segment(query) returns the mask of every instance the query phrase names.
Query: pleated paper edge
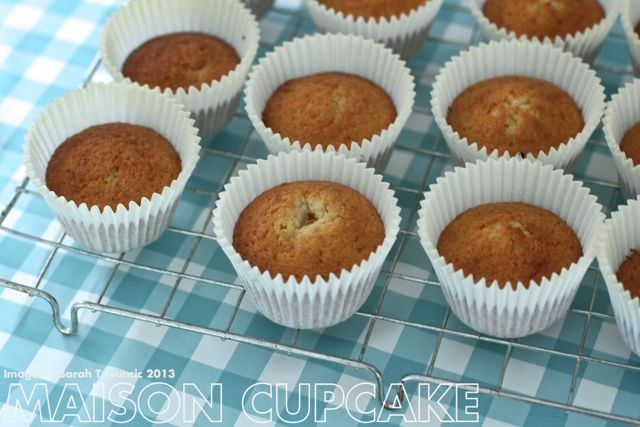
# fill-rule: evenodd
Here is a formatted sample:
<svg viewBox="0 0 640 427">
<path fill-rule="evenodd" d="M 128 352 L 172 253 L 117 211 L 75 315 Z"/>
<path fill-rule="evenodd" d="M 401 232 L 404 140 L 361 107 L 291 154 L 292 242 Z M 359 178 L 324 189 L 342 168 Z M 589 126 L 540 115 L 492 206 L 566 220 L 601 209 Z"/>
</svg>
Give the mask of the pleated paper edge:
<svg viewBox="0 0 640 427">
<path fill-rule="evenodd" d="M 533 334 L 547 327 L 566 313 L 584 274 L 595 257 L 598 231 L 604 219 L 602 208 L 595 197 L 578 181 L 551 166 L 525 160 L 500 158 L 469 164 L 464 168 L 456 167 L 454 172 L 448 172 L 434 184 L 430 188 L 421 204 L 418 222 L 418 232 L 422 246 L 427 254 L 439 279 L 447 300 L 457 316 L 470 327 L 481 332 L 505 338 L 513 338 Z M 457 270 L 438 253 L 436 248 L 439 235 L 432 239 L 429 230 L 436 226 L 434 221 L 441 221 L 442 229 L 459 214 L 473 206 L 488 203 L 510 201 L 524 202 L 547 208 L 567 221 L 571 214 L 567 209 L 572 208 L 588 209 L 587 213 L 580 215 L 573 211 L 577 224 L 568 224 L 574 229 L 579 226 L 585 227 L 586 238 L 581 240 L 583 255 L 576 263 L 549 278 L 544 278 L 539 284 L 532 282 L 527 290 L 522 283 L 518 283 L 515 290 L 508 283 L 502 289 L 496 281 L 487 285 L 485 279 L 476 280 L 471 276 L 465 276 L 462 270 Z M 459 308 L 463 305 L 495 314 L 492 319 L 503 318 L 505 323 L 489 324 L 492 318 L 480 319 L 480 313 L 461 313 Z M 538 313 L 538 319 L 547 319 L 551 322 L 543 326 L 518 324 L 514 321 L 527 314 Z M 564 185 L 576 190 L 571 199 L 567 193 L 534 191 L 553 181 L 555 188 Z M 454 192 L 444 193 L 444 188 L 451 189 L 451 182 L 463 182 L 468 190 L 459 194 Z M 545 204 L 545 200 L 561 205 L 563 209 L 553 209 Z M 511 197 L 497 197 L 510 190 L 515 194 Z M 520 191 L 513 190 L 526 184 L 533 184 Z M 562 307 L 562 312 L 551 311 L 551 308 Z M 463 320 L 464 316 L 477 316 L 472 319 Z M 512 331 L 515 324 L 517 333 Z"/>
<path fill-rule="evenodd" d="M 168 224 L 173 213 L 173 209 L 198 161 L 200 151 L 199 138 L 194 123 L 182 106 L 159 91 L 135 85 L 113 83 L 92 85 L 67 94 L 46 107 L 36 118 L 26 136 L 24 160 L 27 176 L 63 224 L 65 229 L 73 238 L 89 248 L 102 252 L 122 252 L 148 244 L 150 237 L 158 237 L 166 227 L 161 224 Z M 124 122 L 145 125 L 166 136 L 169 132 L 179 132 L 181 136 L 179 140 L 169 138 L 181 157 L 182 170 L 176 179 L 159 194 L 155 192 L 150 199 L 144 197 L 140 203 L 132 201 L 126 206 L 119 204 L 114 212 L 111 206 L 101 210 L 98 206 L 89 206 L 85 203 L 78 204 L 54 193 L 46 185 L 46 167 L 39 173 L 35 165 L 38 156 L 50 158 L 54 151 L 66 138 L 90 126 L 110 122 Z M 110 100 L 120 98 L 130 106 L 132 98 L 142 101 L 145 96 L 149 104 L 155 105 L 158 111 L 140 112 L 124 115 L 123 109 L 118 110 L 118 118 L 108 119 L 100 108 L 85 110 L 77 109 L 81 100 Z M 136 235 L 143 234 L 136 242 L 118 237 L 104 241 L 99 237 L 92 243 L 77 235 L 80 231 L 93 228 L 97 230 L 108 230 L 111 226 L 116 230 L 131 230 Z M 141 220 L 145 222 L 147 230 L 137 230 Z M 60 133 L 64 129 L 65 133 L 55 140 L 51 136 Z M 135 114 L 144 114 L 145 118 L 134 118 Z M 162 111 L 162 117 L 156 117 L 153 113 Z M 66 229 L 74 224 L 78 227 L 73 230 Z M 149 237 L 148 230 L 155 230 Z M 78 126 L 82 122 L 87 126 Z M 46 151 L 52 151 L 47 156 Z"/>
<path fill-rule="evenodd" d="M 552 39 L 546 36 L 542 41 L 535 37 L 530 39 L 523 35 L 519 37 L 512 31 L 508 31 L 504 28 L 500 28 L 489 20 L 482 12 L 482 6 L 486 0 L 480 0 L 482 5 L 478 5 L 478 0 L 467 0 L 467 4 L 471 13 L 474 17 L 479 26 L 482 33 L 489 40 L 502 40 L 506 39 L 513 40 L 523 40 L 552 45 L 574 54 L 574 55 L 582 58 L 588 62 L 592 61 L 601 47 L 614 24 L 618 15 L 620 6 L 618 0 L 598 0 L 605 12 L 605 17 L 602 21 L 587 29 L 578 33 L 564 37 L 557 36 Z"/>
<path fill-rule="evenodd" d="M 298 152 L 282 153 L 277 156 L 271 155 L 242 171 L 226 185 L 214 210 L 212 222 L 216 239 L 234 267 L 245 287 L 254 298 L 259 311 L 278 323 L 291 327 L 308 329 L 326 327 L 346 319 L 340 316 L 336 322 L 336 308 L 348 304 L 343 310 L 349 317 L 363 304 L 374 285 L 383 263 L 395 242 L 400 227 L 400 211 L 394 193 L 379 175 L 374 174 L 373 170 L 342 155 L 336 155 L 317 150 Z M 261 271 L 242 258 L 233 247 L 233 230 L 237 217 L 246 206 L 261 193 L 281 183 L 310 179 L 334 181 L 354 188 L 369 199 L 379 212 L 385 227 L 385 240 L 367 259 L 347 270 L 343 269 L 339 275 L 332 274 L 328 280 L 318 276 L 311 278 L 306 276 L 299 282 L 293 275 L 286 282 L 280 274 L 275 275 L 268 271 Z M 358 289 L 361 298 L 350 301 L 338 300 L 338 296 Z M 297 314 L 286 317 L 286 313 L 298 306 Z M 232 219 L 230 211 L 236 214 Z M 311 313 L 307 319 L 304 313 Z"/>
<path fill-rule="evenodd" d="M 398 89 L 392 93 L 387 92 L 394 102 L 397 112 L 396 120 L 386 129 L 379 134 L 358 144 L 354 142 L 349 148 L 343 144 L 337 149 L 332 146 L 325 151 L 341 154 L 358 159 L 380 172 L 384 169 L 392 148 L 413 111 L 416 96 L 414 79 L 406 65 L 396 54 L 384 46 L 357 36 L 336 34 L 316 35 L 293 39 L 266 55 L 251 71 L 245 90 L 245 102 L 247 115 L 271 154 L 294 151 L 314 151 L 309 143 L 302 145 L 300 141 L 291 141 L 266 126 L 262 119 L 263 106 L 258 105 L 266 102 L 276 88 L 290 79 L 321 72 L 338 71 L 356 74 L 366 78 L 381 86 L 393 86 Z M 357 64 L 351 56 L 347 64 L 339 64 L 335 57 L 340 48 L 358 51 L 361 62 Z M 317 67 L 312 67 L 305 57 L 323 58 L 323 63 Z M 385 62 L 366 68 L 362 63 L 376 62 L 376 60 Z M 355 71 L 365 68 L 376 77 Z M 268 95 L 265 86 L 273 86 Z M 274 76 L 274 70 L 280 73 Z M 397 80 L 391 76 L 398 76 Z"/>
<path fill-rule="evenodd" d="M 491 158 L 512 157 L 508 152 L 502 154 L 496 149 L 489 153 L 486 147 L 481 147 L 475 142 L 470 144 L 466 138 L 462 138 L 449 124 L 446 119 L 449 106 L 462 91 L 474 84 L 489 78 L 507 75 L 523 75 L 548 81 L 566 90 L 582 110 L 585 126 L 578 135 L 556 148 L 552 148 L 547 155 L 541 151 L 536 154 L 528 153 L 526 158 L 539 161 L 563 169 L 569 168 L 581 153 L 589 139 L 600 123 L 605 107 L 605 90 L 595 72 L 585 63 L 569 54 L 551 46 L 518 40 L 504 40 L 499 42 L 493 41 L 475 46 L 448 61 L 436 77 L 431 94 L 432 113 L 456 162 L 460 164 Z M 526 60 L 505 62 L 502 53 L 510 49 L 520 55 L 526 55 L 546 68 L 542 70 L 533 70 L 526 67 Z M 488 73 L 473 64 L 478 62 L 478 58 L 482 58 L 482 64 L 497 68 Z M 581 72 L 579 76 L 565 71 L 571 67 Z M 541 54 L 550 57 L 547 61 L 541 60 Z M 593 111 L 585 118 L 585 108 Z M 566 87 L 571 87 L 577 92 L 573 95 Z M 490 59 L 498 56 L 502 57 L 499 61 Z M 580 86 L 577 81 L 589 83 Z M 452 98 L 447 104 L 443 98 Z M 461 78 L 465 78 L 466 82 L 460 82 Z M 454 87 L 457 93 L 451 93 Z M 582 103 L 576 98 L 583 98 Z"/>
</svg>

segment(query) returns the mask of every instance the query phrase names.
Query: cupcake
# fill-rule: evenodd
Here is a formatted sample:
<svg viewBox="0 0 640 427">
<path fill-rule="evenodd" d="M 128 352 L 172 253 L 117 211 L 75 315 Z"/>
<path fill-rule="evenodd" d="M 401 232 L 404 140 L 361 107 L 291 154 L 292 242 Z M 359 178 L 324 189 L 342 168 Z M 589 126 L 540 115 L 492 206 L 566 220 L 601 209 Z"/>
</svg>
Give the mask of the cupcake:
<svg viewBox="0 0 640 427">
<path fill-rule="evenodd" d="M 319 0 L 319 3 L 326 7 L 342 13 L 345 15 L 351 15 L 355 17 L 361 17 L 366 20 L 371 19 L 380 20 L 384 18 L 388 20 L 395 16 L 399 17 L 403 15 L 407 15 L 425 5 L 429 1 L 425 0 L 399 0 L 392 2 L 381 0 L 370 0 L 366 1 L 348 0 Z"/>
<path fill-rule="evenodd" d="M 187 181 L 199 159 L 199 138 L 188 113 L 176 102 L 159 91 L 128 84 L 92 85 L 67 95 L 49 106 L 37 117 L 26 137 L 25 162 L 27 174 L 34 186 L 50 206 L 69 235 L 82 245 L 99 252 L 123 252 L 146 245 L 156 240 L 169 226 L 173 212 Z"/>
<path fill-rule="evenodd" d="M 242 0 L 244 4 L 248 7 L 257 18 L 260 19 L 266 15 L 274 4 L 275 0 Z"/>
<path fill-rule="evenodd" d="M 419 213 L 418 230 L 421 242 L 433 266 L 451 309 L 462 322 L 479 332 L 503 338 L 516 338 L 536 333 L 547 328 L 566 314 L 584 275 L 594 258 L 598 235 L 604 216 L 596 199 L 582 183 L 548 165 L 526 160 L 499 158 L 475 163 L 446 174 L 426 194 Z"/>
<path fill-rule="evenodd" d="M 375 40 L 385 44 L 406 59 L 415 55 L 422 48 L 430 27 L 444 0 L 397 0 L 393 1 L 379 0 L 358 1 L 354 0 L 306 0 L 309 13 L 316 27 L 322 32 L 352 34 Z"/>
<path fill-rule="evenodd" d="M 202 136 L 210 136 L 226 126 L 235 112 L 243 85 L 258 48 L 259 31 L 255 17 L 239 2 L 232 0 L 221 0 L 213 2 L 205 0 L 168 0 L 160 2 L 153 0 L 138 0 L 128 4 L 113 14 L 103 29 L 100 44 L 101 58 L 106 69 L 116 81 L 126 80 L 160 89 L 169 95 L 173 96 L 191 112 Z M 140 22 L 149 22 L 154 25 L 140 25 Z"/>
<path fill-rule="evenodd" d="M 494 24 L 498 27 L 514 33 L 518 36 L 526 36 L 527 38 L 550 39 L 557 37 L 561 38 L 584 31 L 598 24 L 605 16 L 604 10 L 597 0 L 560 0 L 542 1 L 520 0 L 485 0 L 482 9 L 484 15 Z"/>
<path fill-rule="evenodd" d="M 233 246 L 240 256 L 260 270 L 282 275 L 285 282 L 293 275 L 299 282 L 306 276 L 314 278 L 319 276 L 328 281 L 331 274 L 337 275 L 368 258 L 384 242 L 385 232 L 383 223 L 374 205 L 358 192 L 342 184 L 325 181 L 298 181 L 281 184 L 262 193 L 243 210 L 234 227 Z"/>
<path fill-rule="evenodd" d="M 632 62 L 636 76 L 640 76 L 640 5 L 637 1 L 627 0 L 621 0 L 621 20 L 627 41 Z"/>
<path fill-rule="evenodd" d="M 383 171 L 391 153 L 391 149 L 412 111 L 415 95 L 413 78 L 402 60 L 382 45 L 351 35 L 328 34 L 308 36 L 286 43 L 265 56 L 252 71 L 247 83 L 245 103 L 249 118 L 271 153 L 310 150 L 321 147 L 328 152 L 342 153 L 363 162 L 379 171 Z"/>
<path fill-rule="evenodd" d="M 285 153 L 262 160 L 242 171 L 226 185 L 214 211 L 213 222 L 216 238 L 231 262 L 259 311 L 272 321 L 288 327 L 305 329 L 324 328 L 346 320 L 360 308 L 370 293 L 399 230 L 400 211 L 393 193 L 379 175 L 354 160 L 316 150 Z"/>
<path fill-rule="evenodd" d="M 581 244 L 575 233 L 562 219 L 545 209 L 521 202 L 491 203 L 474 207 L 463 212 L 444 228 L 438 240 L 437 250 L 440 255 L 457 270 L 462 270 L 464 274 L 483 279 L 490 283 L 496 281 L 501 288 L 510 283 L 515 290 L 515 284 L 522 283 L 526 289 L 533 282 L 539 282 L 544 278 L 550 278 L 554 273 L 558 274 L 565 268 L 578 261 L 583 254 Z"/>
<path fill-rule="evenodd" d="M 48 163 L 45 178 L 46 186 L 57 195 L 79 204 L 83 203 L 103 209 L 108 206 L 115 211 L 120 204 L 126 206 L 132 201 L 138 203 L 144 198 L 150 199 L 155 192 L 159 194 L 179 176 L 182 168 L 179 154 L 166 138 L 151 128 L 127 123 L 107 123 L 89 127 L 66 139 L 53 153 Z"/>
<path fill-rule="evenodd" d="M 446 64 L 437 76 L 433 87 L 431 104 L 434 117 L 444 136 L 453 158 L 460 165 L 482 159 L 504 157 L 523 157 L 552 165 L 556 168 L 569 169 L 581 152 L 600 121 L 605 103 L 604 89 L 596 73 L 580 60 L 552 46 L 529 42 L 504 40 L 472 47 Z"/>
<path fill-rule="evenodd" d="M 560 145 L 576 137 L 585 126 L 581 110 L 572 98 L 566 92 L 554 85 L 540 79 L 518 76 L 503 76 L 486 80 L 475 84 L 466 89 L 453 100 L 447 115 L 447 122 L 460 137 L 476 143 L 489 152 L 497 150 L 499 155 L 507 153 L 511 156 L 543 153 L 548 155 L 552 148 L 558 149 Z"/>
<path fill-rule="evenodd" d="M 384 90 L 369 80 L 350 74 L 330 72 L 301 77 L 288 81 L 279 87 L 268 100 L 262 115 L 263 123 L 275 133 L 286 136 L 291 139 L 307 143 L 314 149 L 319 146 L 325 149 L 332 146 L 336 151 L 342 145 L 348 146 L 354 141 L 363 141 L 369 139 L 387 129 L 397 119 L 397 112 L 392 100 Z"/>
<path fill-rule="evenodd" d="M 169 89 L 175 92 L 180 89 L 187 91 L 192 86 L 198 88 L 205 84 L 220 80 L 231 72 L 240 62 L 240 58 L 234 48 L 219 38 L 202 33 L 185 32 L 158 36 L 144 43 L 129 54 L 122 66 L 122 74 L 131 81 L 154 88 Z"/>
<path fill-rule="evenodd" d="M 629 201 L 626 206 L 621 206 L 617 212 L 612 213 L 611 219 L 607 220 L 601 234 L 601 241 L 598 254 L 598 263 L 607 287 L 618 327 L 623 339 L 633 352 L 640 355 L 640 227 L 638 223 L 640 216 L 640 202 L 637 198 Z"/>
<path fill-rule="evenodd" d="M 469 7 L 477 21 L 484 36 L 490 40 L 513 39 L 524 39 L 551 44 L 582 58 L 589 62 L 595 58 L 618 15 L 618 0 L 558 0 L 548 1 L 526 0 L 468 0 Z"/>
<path fill-rule="evenodd" d="M 618 175 L 621 189 L 627 198 L 635 198 L 640 192 L 640 80 L 629 83 L 616 94 L 607 105 L 603 122 L 603 129 L 606 141 L 611 152 Z"/>
</svg>

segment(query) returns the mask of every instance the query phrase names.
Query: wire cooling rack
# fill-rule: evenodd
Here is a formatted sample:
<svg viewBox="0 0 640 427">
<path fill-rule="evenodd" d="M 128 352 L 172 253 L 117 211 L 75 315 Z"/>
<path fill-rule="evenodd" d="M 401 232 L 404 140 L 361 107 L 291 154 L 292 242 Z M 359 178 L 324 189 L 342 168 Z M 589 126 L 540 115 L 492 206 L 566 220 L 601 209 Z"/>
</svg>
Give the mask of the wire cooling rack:
<svg viewBox="0 0 640 427">
<path fill-rule="evenodd" d="M 405 184 L 392 185 L 399 198 L 411 200 L 403 210 L 404 219 L 398 242 L 382 272 L 377 302 L 355 314 L 367 322 L 360 348 L 349 357 L 302 348 L 297 341 L 302 331 L 293 331 L 288 344 L 233 332 L 233 326 L 246 295 L 242 286 L 232 281 L 200 276 L 188 272 L 199 245 L 206 241 L 215 242 L 210 229 L 211 213 L 206 219 L 204 226 L 188 228 L 170 227 L 169 232 L 193 238 L 194 242 L 179 268 L 166 268 L 128 260 L 124 253 L 117 256 L 100 254 L 66 243 L 65 234 L 53 240 L 5 224 L 15 208 L 24 198 L 40 198 L 39 194 L 30 189 L 28 179 L 23 181 L 0 216 L 0 231 L 46 248 L 48 255 L 32 286 L 1 278 L 0 285 L 45 300 L 51 307 L 56 328 L 64 335 L 75 335 L 80 328 L 79 313 L 84 310 L 100 312 L 247 344 L 296 357 L 327 362 L 368 372 L 377 384 L 378 399 L 384 403 L 385 382 L 389 383 L 378 366 L 365 360 L 376 322 L 383 322 L 430 332 L 437 337 L 424 371 L 416 373 L 405 372 L 402 377 L 390 379 L 405 384 L 424 382 L 433 384 L 448 383 L 451 379 L 437 373 L 436 364 L 444 339 L 456 338 L 499 346 L 502 359 L 496 380 L 492 385 L 480 384 L 479 392 L 490 396 L 510 399 L 604 419 L 640 425 L 640 420 L 623 414 L 609 413 L 577 405 L 575 399 L 577 382 L 582 368 L 587 364 L 597 364 L 640 373 L 640 364 L 589 354 L 585 350 L 590 327 L 594 321 L 613 321 L 610 310 L 600 308 L 605 286 L 596 266 L 591 267 L 581 289 L 586 289 L 585 305 L 571 308 L 571 315 L 584 318 L 583 327 L 573 329 L 578 345 L 571 349 L 559 348 L 525 340 L 505 340 L 479 335 L 450 321 L 453 316 L 447 306 L 440 324 L 415 321 L 385 314 L 381 311 L 392 280 L 397 279 L 422 287 L 439 287 L 439 283 L 397 270 L 403 246 L 409 241 L 416 241 L 415 222 L 422 193 L 446 168 L 451 169 L 451 161 L 437 131 L 430 147 L 416 146 L 400 139 L 394 151 L 422 157 L 428 164 L 421 178 L 411 185 Z M 70 321 L 64 321 L 61 312 L 61 307 L 55 295 L 41 289 L 43 281 L 55 258 L 62 250 L 104 262 L 112 266 L 106 282 L 99 286 L 96 300 L 74 303 L 70 311 Z M 503 387 L 507 369 L 514 352 L 528 352 L 569 360 L 574 366 L 566 396 L 553 399 L 531 394 L 511 392 Z M 177 320 L 169 314 L 181 281 L 196 281 L 207 285 L 237 291 L 237 296 L 225 328 L 214 328 Z M 158 314 L 150 314 L 118 307 L 107 302 L 105 296 L 114 285 L 114 278 L 120 268 L 135 269 L 173 278 L 175 282 Z M 204 152 L 214 160 L 221 159 L 232 165 L 221 182 L 225 184 L 237 169 L 257 159 L 247 149 L 253 131 L 250 125 L 245 128 L 241 145 L 232 149 L 204 144 Z M 616 183 L 580 176 L 598 195 L 605 206 L 616 206 L 623 199 Z M 292 36 L 312 31 L 304 12 L 277 8 L 272 13 L 289 22 Z M 219 193 L 189 184 L 185 191 L 210 199 L 212 206 Z M 430 36 L 427 42 L 457 50 L 466 48 L 466 44 Z M 101 62 L 96 58 L 87 73 L 82 86 L 95 81 Z M 631 78 L 629 70 L 599 65 L 598 71 Z M 415 110 L 424 120 L 433 119 L 422 96 Z M 418 81 L 431 81 L 437 70 L 413 70 Z M 461 5 L 445 3 L 442 11 L 453 14 L 465 11 Z M 588 145 L 602 152 L 603 140 L 593 139 Z M 249 123 L 241 105 L 235 117 Z M 262 44 L 261 51 L 271 49 L 278 41 Z M 474 25 L 471 40 L 479 39 L 478 28 Z M 435 164 L 439 164 L 440 172 L 436 171 Z M 429 263 L 424 254 L 424 264 Z"/>
</svg>

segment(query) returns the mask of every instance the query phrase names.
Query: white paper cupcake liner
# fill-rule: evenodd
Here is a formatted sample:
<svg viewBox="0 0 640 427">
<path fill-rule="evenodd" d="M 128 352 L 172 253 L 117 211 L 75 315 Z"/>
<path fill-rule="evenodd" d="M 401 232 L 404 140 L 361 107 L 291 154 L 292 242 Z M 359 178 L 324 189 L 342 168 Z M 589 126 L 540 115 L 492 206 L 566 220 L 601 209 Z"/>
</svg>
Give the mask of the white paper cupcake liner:
<svg viewBox="0 0 640 427">
<path fill-rule="evenodd" d="M 349 148 L 343 144 L 338 148 L 330 147 L 326 151 L 339 153 L 366 163 L 379 172 L 383 171 L 394 144 L 412 112 L 415 98 L 415 86 L 413 77 L 403 61 L 389 49 L 380 44 L 352 35 L 328 34 L 308 36 L 285 43 L 261 59 L 251 72 L 245 92 L 246 111 L 253 125 L 272 154 L 303 150 L 313 150 L 310 143 L 302 145 L 300 141 L 293 141 L 267 127 L 261 117 L 266 104 L 278 87 L 292 79 L 324 72 L 342 72 L 360 76 L 373 82 L 385 90 L 392 100 L 397 110 L 397 118 L 387 129 L 367 140 L 360 143 L 353 142 Z"/>
<path fill-rule="evenodd" d="M 159 91 L 128 84 L 112 84 L 108 85 L 93 85 L 66 95 L 47 107 L 36 119 L 26 137 L 25 154 L 25 164 L 27 175 L 36 189 L 45 199 L 69 235 L 82 245 L 97 251 L 110 253 L 123 252 L 146 245 L 155 240 L 166 230 L 181 194 L 199 158 L 199 138 L 194 123 L 182 106 Z M 171 142 L 181 158 L 182 169 L 178 177 L 159 194 L 155 192 L 150 199 L 144 197 L 141 202 L 132 201 L 126 206 L 119 204 L 115 211 L 110 206 L 102 210 L 97 206 L 89 206 L 85 203 L 80 204 L 57 195 L 46 187 L 46 172 L 49 160 L 59 145 L 68 138 L 89 127 L 112 122 L 124 122 L 148 127 L 161 134 Z"/>
<path fill-rule="evenodd" d="M 272 321 L 288 327 L 304 329 L 324 328 L 346 320 L 360 308 L 370 293 L 383 264 L 396 239 L 400 222 L 400 211 L 393 193 L 388 184 L 382 181 L 382 177 L 354 160 L 317 150 L 310 151 L 285 153 L 262 160 L 242 171 L 226 185 L 214 211 L 213 220 L 214 231 L 218 242 L 231 262 L 259 311 Z M 260 194 L 282 183 L 303 180 L 320 180 L 336 182 L 349 186 L 369 199 L 381 216 L 385 230 L 385 240 L 368 258 L 349 270 L 342 270 L 338 276 L 332 274 L 327 281 L 320 276 L 312 277 L 306 276 L 299 282 L 293 276 L 284 282 L 282 275 L 267 271 L 262 272 L 241 257 L 233 247 L 233 232 L 237 219 L 246 206 Z"/>
<path fill-rule="evenodd" d="M 116 82 L 126 80 L 121 71 L 123 65 L 130 53 L 147 41 L 158 36 L 179 32 L 200 32 L 215 36 L 229 43 L 236 51 L 242 60 L 236 68 L 217 81 L 199 87 L 191 86 L 186 92 L 182 87 L 176 91 L 166 88 L 164 92 L 173 96 L 192 113 L 202 136 L 210 136 L 222 129 L 230 120 L 235 112 L 244 82 L 257 51 L 260 35 L 256 19 L 244 5 L 236 0 L 137 0 L 126 5 L 111 16 L 102 31 L 100 43 L 100 54 L 105 67 Z"/>
<path fill-rule="evenodd" d="M 636 79 L 621 89 L 619 93 L 613 96 L 611 100 L 607 105 L 603 121 L 604 125 L 603 128 L 604 134 L 615 164 L 619 179 L 620 186 L 626 198 L 635 198 L 640 192 L 640 166 L 634 166 L 633 162 L 620 148 L 620 144 L 627 131 L 640 121 L 640 80 Z"/>
<path fill-rule="evenodd" d="M 634 70 L 636 76 L 640 78 L 640 38 L 635 31 L 635 27 L 640 23 L 640 3 L 635 0 L 620 0 L 621 22 L 625 33 Z"/>
<path fill-rule="evenodd" d="M 266 15 L 272 7 L 275 1 L 276 0 L 242 0 L 244 4 L 248 7 L 257 18 L 260 19 Z"/>
<path fill-rule="evenodd" d="M 486 147 L 481 147 L 475 142 L 462 138 L 449 124 L 446 119 L 450 106 L 460 93 L 474 84 L 492 78 L 508 75 L 526 76 L 547 81 L 566 91 L 581 109 L 585 125 L 580 133 L 557 148 L 550 149 L 548 153 L 528 153 L 527 158 L 552 165 L 556 168 L 568 169 L 578 157 L 592 134 L 599 124 L 605 107 L 605 92 L 600 80 L 592 69 L 579 59 L 550 45 L 544 45 L 527 41 L 505 40 L 472 47 L 446 63 L 436 78 L 431 95 L 431 102 L 433 115 L 457 164 L 461 165 L 465 163 L 483 159 L 500 157 L 499 151 L 495 149 L 489 153 Z M 509 158 L 510 154 L 506 152 L 501 156 Z"/>
<path fill-rule="evenodd" d="M 640 249 L 640 199 L 629 200 L 628 205 L 620 207 L 619 211 L 612 213 L 612 217 L 606 221 L 601 233 L 600 243 L 598 249 L 598 262 L 609 293 L 617 325 L 624 340 L 634 353 L 640 355 L 640 297 L 632 298 L 630 292 L 624 289 L 623 285 L 618 280 L 616 274 L 620 266 L 632 251 Z"/>
<path fill-rule="evenodd" d="M 596 199 L 582 183 L 548 165 L 524 160 L 500 158 L 471 164 L 448 173 L 434 184 L 426 194 L 419 213 L 418 230 L 421 242 L 432 264 L 451 309 L 462 322 L 479 332 L 498 337 L 513 338 L 529 335 L 543 330 L 564 316 L 570 307 L 585 272 L 595 257 L 598 235 L 604 216 Z M 582 245 L 583 255 L 577 262 L 539 283 L 531 282 L 528 289 L 520 281 L 514 290 L 509 282 L 501 289 L 497 281 L 488 284 L 485 279 L 465 276 L 462 270 L 457 270 L 437 252 L 437 244 L 443 229 L 461 213 L 475 206 L 498 202 L 523 202 L 547 209 L 562 218 L 576 233 Z"/>
<path fill-rule="evenodd" d="M 619 13 L 619 0 L 598 0 L 605 12 L 605 18 L 594 26 L 587 29 L 585 31 L 564 37 L 557 36 L 553 39 L 546 37 L 542 40 L 536 37 L 529 39 L 523 35 L 519 37 L 512 31 L 508 31 L 504 28 L 500 28 L 489 20 L 484 14 L 482 10 L 485 0 L 467 0 L 470 11 L 476 20 L 482 33 L 487 40 L 500 40 L 507 39 L 512 40 L 516 39 L 525 40 L 529 40 L 555 46 L 576 56 L 583 58 L 586 62 L 591 62 L 597 55 L 612 27 Z"/>
<path fill-rule="evenodd" d="M 317 29 L 322 32 L 352 34 L 357 35 L 383 43 L 406 59 L 410 58 L 418 52 L 424 43 L 430 27 L 442 5 L 443 0 L 429 0 L 422 6 L 408 14 L 402 14 L 397 17 L 366 20 L 362 17 L 355 17 L 328 7 L 316 0 L 306 0 L 307 9 Z"/>
</svg>

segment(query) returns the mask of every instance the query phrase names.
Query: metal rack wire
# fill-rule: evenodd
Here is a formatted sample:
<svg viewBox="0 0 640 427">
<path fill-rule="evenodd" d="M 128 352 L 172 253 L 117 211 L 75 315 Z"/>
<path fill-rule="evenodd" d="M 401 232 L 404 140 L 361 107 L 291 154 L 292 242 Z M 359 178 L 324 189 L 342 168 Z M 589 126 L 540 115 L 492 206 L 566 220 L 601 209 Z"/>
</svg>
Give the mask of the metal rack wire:
<svg viewBox="0 0 640 427">
<path fill-rule="evenodd" d="M 395 253 L 390 268 L 382 272 L 384 283 L 381 294 L 373 312 L 360 311 L 356 314 L 369 322 L 358 356 L 353 358 L 343 357 L 296 347 L 300 331 L 295 331 L 288 345 L 230 332 L 245 295 L 242 286 L 226 281 L 197 276 L 187 273 L 200 242 L 214 239 L 207 231 L 211 217 L 206 219 L 204 228 L 197 229 L 169 228 L 171 232 L 193 237 L 195 240 L 181 268 L 177 270 L 156 267 L 126 260 L 124 254 L 110 256 L 75 247 L 64 243 L 65 233 L 54 241 L 7 226 L 5 221 L 22 197 L 41 197 L 36 193 L 28 189 L 28 178 L 17 187 L 14 195 L 0 215 L 0 233 L 10 234 L 48 248 L 49 252 L 42 268 L 31 286 L 0 278 L 0 286 L 43 299 L 51 306 L 54 325 L 64 335 L 75 335 L 79 329 L 78 313 L 83 310 L 105 313 L 168 327 L 184 330 L 251 345 L 297 357 L 312 359 L 363 370 L 371 374 L 377 384 L 378 399 L 384 403 L 384 381 L 381 369 L 363 360 L 376 322 L 383 321 L 431 332 L 438 336 L 425 372 L 405 374 L 399 381 L 404 384 L 419 382 L 438 384 L 451 380 L 435 376 L 434 369 L 443 338 L 449 336 L 496 344 L 506 348 L 496 387 L 479 387 L 480 393 L 592 416 L 608 420 L 620 421 L 640 425 L 640 420 L 574 405 L 576 385 L 581 364 L 594 363 L 640 372 L 640 367 L 585 355 L 585 344 L 592 318 L 612 320 L 611 316 L 593 311 L 597 291 L 602 279 L 596 267 L 590 268 L 596 275 L 588 310 L 572 309 L 573 313 L 585 317 L 584 330 L 575 332 L 581 334 L 579 352 L 573 353 L 455 330 L 446 326 L 451 313 L 448 307 L 441 325 L 436 326 L 399 319 L 380 314 L 391 280 L 395 278 L 411 282 L 419 286 L 440 286 L 437 282 L 395 272 L 401 250 Z M 503 390 L 503 384 L 508 365 L 514 350 L 523 350 L 568 358 L 576 363 L 568 395 L 564 403 Z M 71 309 L 69 326 L 63 322 L 60 305 L 55 296 L 40 289 L 42 282 L 59 250 L 65 251 L 108 262 L 113 266 L 95 301 L 76 302 Z M 216 329 L 174 320 L 167 315 L 182 280 L 192 280 L 213 286 L 237 290 L 239 294 L 225 328 Z M 176 279 L 159 315 L 145 314 L 104 304 L 104 298 L 120 267 L 128 267 L 170 276 Z M 432 149 L 415 148 L 403 145 L 401 140 L 395 149 L 415 152 L 428 156 L 429 164 L 420 184 L 414 187 L 394 187 L 395 191 L 421 195 L 428 182 L 434 159 L 438 157 L 449 158 L 448 154 L 436 150 L 441 141 L 437 140 Z M 211 154 L 232 160 L 233 164 L 223 182 L 227 181 L 240 162 L 254 162 L 255 158 L 241 154 L 210 148 L 203 148 Z M 584 179 L 585 182 L 615 189 L 611 205 L 616 203 L 621 193 L 615 183 Z M 288 10 L 276 9 L 277 13 L 293 16 L 295 33 L 299 32 L 304 16 Z M 219 192 L 187 187 L 186 191 L 209 196 L 212 204 Z M 83 86 L 91 82 L 100 64 L 96 57 L 84 80 Z M 404 228 L 399 235 L 400 247 L 410 238 L 417 238 L 416 233 Z M 408 225 L 416 215 L 420 199 L 416 197 L 410 210 Z M 243 153 L 252 133 L 250 128 L 244 137 L 240 153 Z M 430 116 L 430 110 L 417 106 L 416 111 Z M 430 41 L 452 44 L 456 43 L 430 37 Z M 605 72 L 626 73 L 627 71 L 601 68 Z M 446 4 L 445 8 L 456 10 L 458 6 Z M 598 141 L 590 141 L 589 144 L 603 144 Z M 242 113 L 236 113 L 240 117 L 247 117 Z M 473 40 L 477 31 L 475 26 Z"/>
</svg>

